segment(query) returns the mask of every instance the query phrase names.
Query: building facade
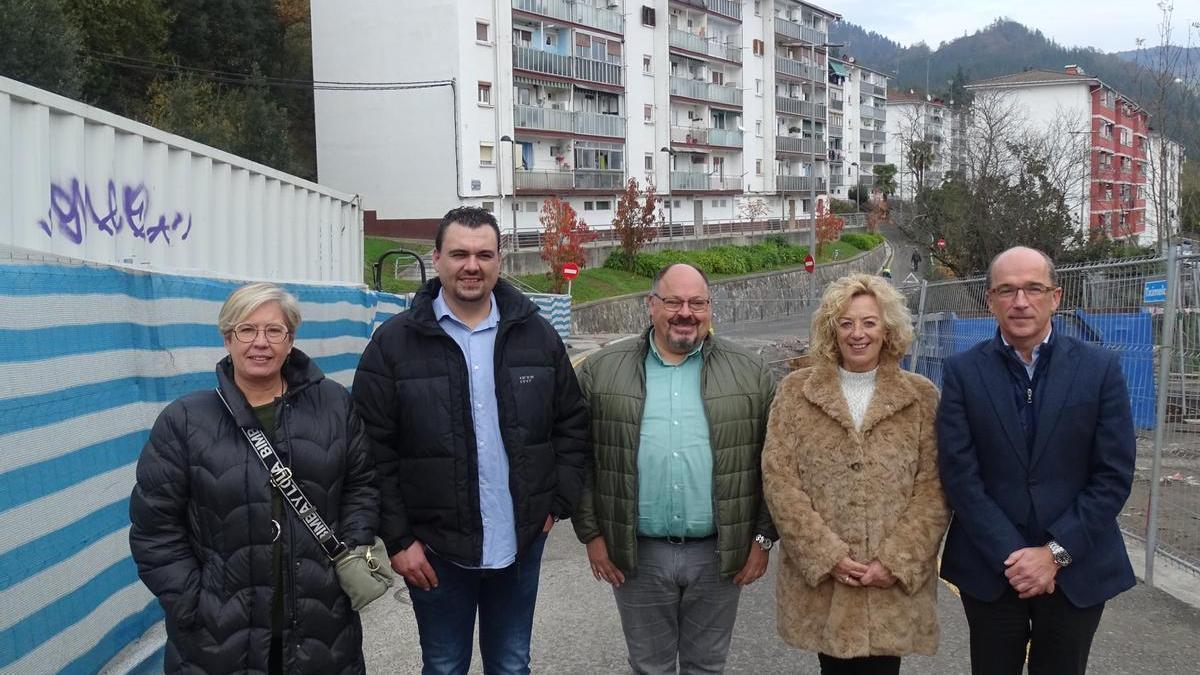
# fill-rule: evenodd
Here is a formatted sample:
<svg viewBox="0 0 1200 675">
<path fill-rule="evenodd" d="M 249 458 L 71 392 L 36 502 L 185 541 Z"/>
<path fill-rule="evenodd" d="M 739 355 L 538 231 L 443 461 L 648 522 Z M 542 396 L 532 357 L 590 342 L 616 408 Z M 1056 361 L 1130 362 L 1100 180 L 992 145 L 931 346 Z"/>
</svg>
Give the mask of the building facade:
<svg viewBox="0 0 1200 675">
<path fill-rule="evenodd" d="M 322 182 L 363 195 L 364 208 L 384 220 L 427 223 L 458 203 L 494 209 L 506 232 L 535 232 L 542 202 L 551 195 L 568 201 L 592 227 L 610 224 L 619 193 L 630 178 L 653 183 L 664 200 L 664 217 L 681 225 L 744 220 L 749 202 L 761 201 L 768 218 L 803 221 L 831 194 L 846 194 L 846 176 L 883 157 L 885 79 L 878 72 L 828 58 L 828 28 L 840 15 L 798 0 L 458 0 L 426 0 L 416 3 L 364 0 L 349 4 L 317 0 L 312 3 L 314 80 L 397 84 L 393 91 L 316 91 L 318 171 Z M 858 109 L 831 118 L 831 106 L 849 97 Z M 845 129 L 857 134 L 847 144 Z"/>
<path fill-rule="evenodd" d="M 830 191 L 832 196 L 841 199 L 850 199 L 852 190 L 856 185 L 866 193 L 873 192 L 874 179 L 873 170 L 876 165 L 886 163 L 887 123 L 887 78 L 885 74 L 857 63 L 853 57 L 831 58 L 829 77 L 830 93 L 829 131 L 830 135 Z"/>
<path fill-rule="evenodd" d="M 1087 159 L 1079 172 L 1088 178 L 1077 195 L 1073 189 L 1066 196 L 1067 202 L 1079 216 L 1081 228 L 1117 239 L 1135 239 L 1144 244 L 1156 240 L 1156 230 L 1147 226 L 1149 115 L 1137 102 L 1075 66 L 1070 64 L 1061 71 L 1032 70 L 976 82 L 966 87 L 973 92 L 1000 92 L 1011 101 L 1032 130 L 1048 130 L 1052 133 L 1078 135 L 1087 148 Z"/>
<path fill-rule="evenodd" d="M 961 171 L 965 134 L 965 115 L 959 115 L 948 102 L 936 97 L 909 90 L 890 92 L 888 102 L 886 158 L 897 170 L 896 177 L 897 195 L 903 199 L 912 199 L 919 187 L 936 188 L 955 171 Z"/>
<path fill-rule="evenodd" d="M 1146 231 L 1140 239 L 1147 241 L 1159 241 L 1159 227 L 1164 238 L 1179 233 L 1181 229 L 1181 177 L 1186 156 L 1182 145 L 1165 137 L 1158 131 L 1150 130 L 1146 167 L 1147 180 L 1146 191 Z"/>
</svg>

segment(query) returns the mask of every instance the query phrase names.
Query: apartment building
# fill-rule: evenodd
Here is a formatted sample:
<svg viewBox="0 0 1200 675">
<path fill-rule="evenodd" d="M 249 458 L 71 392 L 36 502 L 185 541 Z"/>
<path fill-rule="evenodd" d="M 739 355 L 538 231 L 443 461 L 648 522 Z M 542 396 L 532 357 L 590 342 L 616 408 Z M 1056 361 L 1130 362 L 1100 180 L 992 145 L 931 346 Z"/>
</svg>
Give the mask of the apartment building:
<svg viewBox="0 0 1200 675">
<path fill-rule="evenodd" d="M 852 57 L 830 58 L 829 76 L 830 194 L 838 199 L 850 199 L 850 189 L 857 185 L 865 192 L 878 193 L 874 188 L 874 166 L 886 163 L 887 119 L 887 75 L 862 65 Z"/>
<path fill-rule="evenodd" d="M 956 114 L 947 101 L 911 90 L 890 92 L 887 101 L 887 117 L 886 160 L 897 168 L 896 180 L 898 196 L 909 200 L 915 195 L 919 185 L 930 188 L 938 187 L 954 170 L 961 170 L 962 155 L 965 135 L 965 117 Z"/>
<path fill-rule="evenodd" d="M 464 203 L 494 209 L 505 231 L 535 232 L 542 202 L 552 195 L 567 200 L 593 227 L 611 223 L 618 195 L 629 178 L 654 182 L 674 223 L 738 220 L 746 200 L 763 199 L 772 218 L 804 220 L 830 192 L 830 173 L 846 171 L 846 156 L 831 153 L 829 106 L 831 61 L 827 54 L 828 28 L 840 15 L 799 0 L 423 0 L 419 2 L 313 0 L 312 9 L 314 79 L 339 82 L 396 83 L 395 90 L 315 91 L 318 169 L 321 182 L 362 195 L 370 219 L 425 227 L 452 205 Z M 864 84 L 871 106 L 881 99 L 883 79 L 871 71 Z"/>
<path fill-rule="evenodd" d="M 1160 226 L 1164 237 L 1179 233 L 1181 224 L 1181 176 L 1186 156 L 1182 145 L 1165 137 L 1159 131 L 1151 130 L 1148 135 L 1149 139 L 1146 167 L 1147 182 L 1146 189 L 1146 231 L 1138 238 L 1144 242 L 1158 241 Z"/>
<path fill-rule="evenodd" d="M 974 92 L 1002 92 L 1033 130 L 1039 129 L 1079 136 L 1086 145 L 1088 159 L 1079 174 L 1088 176 L 1084 190 L 1066 195 L 1067 202 L 1090 231 L 1101 232 L 1113 238 L 1137 238 L 1142 244 L 1156 241 L 1156 230 L 1147 226 L 1149 114 L 1136 102 L 1073 64 L 1061 70 L 1033 70 L 992 78 L 967 85 Z M 1076 129 L 1063 128 L 1064 120 Z"/>
</svg>

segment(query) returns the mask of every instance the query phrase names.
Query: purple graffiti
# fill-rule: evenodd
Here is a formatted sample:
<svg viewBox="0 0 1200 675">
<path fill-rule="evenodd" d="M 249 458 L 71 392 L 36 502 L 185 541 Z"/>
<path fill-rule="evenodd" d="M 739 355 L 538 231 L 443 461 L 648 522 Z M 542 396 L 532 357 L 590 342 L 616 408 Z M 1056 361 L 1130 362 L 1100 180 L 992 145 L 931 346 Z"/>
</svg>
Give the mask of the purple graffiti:
<svg viewBox="0 0 1200 675">
<path fill-rule="evenodd" d="M 46 218 L 38 221 L 37 226 L 49 237 L 59 234 L 75 244 L 81 244 L 89 225 L 94 225 L 95 229 L 110 236 L 115 236 L 127 228 L 131 236 L 153 243 L 160 238 L 169 246 L 172 242 L 171 234 L 183 229 L 179 241 L 188 240 L 192 226 L 192 216 L 178 211 L 161 213 L 156 220 L 151 214 L 149 191 L 144 184 L 119 186 L 112 180 L 108 181 L 103 196 L 97 202 L 89 186 L 81 186 L 79 179 L 72 179 L 67 186 L 52 184 L 50 190 L 50 205 Z"/>
</svg>

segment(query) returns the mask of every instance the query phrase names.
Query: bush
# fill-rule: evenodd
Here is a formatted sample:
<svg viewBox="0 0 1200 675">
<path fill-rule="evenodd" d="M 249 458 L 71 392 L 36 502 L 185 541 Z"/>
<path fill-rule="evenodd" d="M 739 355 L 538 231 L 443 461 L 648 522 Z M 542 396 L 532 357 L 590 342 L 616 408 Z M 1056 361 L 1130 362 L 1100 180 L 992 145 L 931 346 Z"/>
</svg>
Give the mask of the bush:
<svg viewBox="0 0 1200 675">
<path fill-rule="evenodd" d="M 854 213 L 858 211 L 858 205 L 853 201 L 844 200 L 833 198 L 830 199 L 830 209 L 833 214 L 843 214 Z"/>
<path fill-rule="evenodd" d="M 884 241 L 884 237 L 877 233 L 849 233 L 841 236 L 840 240 L 862 251 L 868 251 L 880 245 Z"/>
<path fill-rule="evenodd" d="M 662 268 L 669 264 L 686 263 L 696 266 L 707 274 L 742 275 L 764 270 L 801 264 L 808 251 L 807 247 L 790 245 L 784 237 L 774 237 L 761 243 L 749 246 L 725 245 L 704 250 L 690 251 L 668 250 L 638 253 L 632 266 L 633 273 L 651 278 Z M 603 266 L 614 269 L 628 269 L 624 252 L 617 249 L 609 255 Z"/>
</svg>

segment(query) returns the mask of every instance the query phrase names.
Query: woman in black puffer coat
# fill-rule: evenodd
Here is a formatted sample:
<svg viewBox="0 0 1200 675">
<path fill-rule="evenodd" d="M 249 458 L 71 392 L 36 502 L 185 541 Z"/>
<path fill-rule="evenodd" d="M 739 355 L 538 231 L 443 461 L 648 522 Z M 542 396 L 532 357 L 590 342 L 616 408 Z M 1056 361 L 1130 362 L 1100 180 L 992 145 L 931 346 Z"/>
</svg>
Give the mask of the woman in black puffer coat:
<svg viewBox="0 0 1200 675">
<path fill-rule="evenodd" d="M 347 547 L 373 543 L 378 520 L 378 492 L 374 485 L 374 471 L 359 421 L 345 388 L 323 376 L 319 368 L 292 344 L 300 319 L 296 299 L 273 284 L 252 284 L 234 291 L 223 307 L 217 323 L 229 354 L 216 365 L 218 387 L 233 411 L 232 417 L 215 390 L 198 391 L 173 402 L 160 414 L 137 464 L 137 482 L 132 495 L 130 546 L 142 580 L 158 598 L 166 614 L 167 641 L 164 670 L 169 673 L 364 673 L 360 619 L 343 592 L 327 555 L 268 481 L 266 470 L 243 435 L 240 426 L 262 428 L 312 504 Z"/>
</svg>

